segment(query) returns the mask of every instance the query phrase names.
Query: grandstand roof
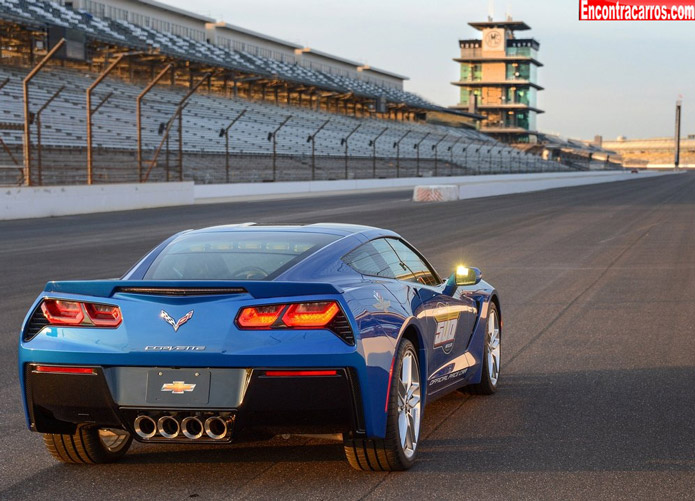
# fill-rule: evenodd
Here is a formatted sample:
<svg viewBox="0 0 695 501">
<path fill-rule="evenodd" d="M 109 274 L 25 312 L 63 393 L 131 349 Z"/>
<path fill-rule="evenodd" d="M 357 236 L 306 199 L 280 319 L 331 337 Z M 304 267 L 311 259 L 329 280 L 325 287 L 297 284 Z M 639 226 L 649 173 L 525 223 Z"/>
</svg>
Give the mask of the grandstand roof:
<svg viewBox="0 0 695 501">
<path fill-rule="evenodd" d="M 409 77 L 395 73 L 369 66 L 369 65 L 326 53 L 309 47 L 304 47 L 301 52 L 314 54 L 323 57 L 339 61 L 357 67 L 358 71 L 369 71 L 400 79 L 401 80 L 409 80 Z"/>
<path fill-rule="evenodd" d="M 253 37 L 269 41 L 294 49 L 303 49 L 302 45 L 287 41 L 267 35 L 245 28 L 222 21 L 214 22 L 214 27 L 227 29 L 233 31 L 239 32 Z"/>
<path fill-rule="evenodd" d="M 157 54 L 181 60 L 301 85 L 305 85 L 341 94 L 351 94 L 358 98 L 374 99 L 385 97 L 388 103 L 421 110 L 455 112 L 434 104 L 413 93 L 407 92 L 398 87 L 361 78 L 358 72 L 383 74 L 392 78 L 402 79 L 406 77 L 311 49 L 307 49 L 316 56 L 330 58 L 349 63 L 355 68 L 354 76 L 306 66 L 300 63 L 282 61 L 247 51 L 228 49 L 215 44 L 131 23 L 127 21 L 102 18 L 84 10 L 68 8 L 63 5 L 43 0 L 0 0 L 0 19 L 26 27 L 46 27 L 54 25 L 67 27 L 83 31 L 87 40 L 140 51 L 149 54 Z M 207 23 L 212 19 L 163 5 L 155 0 L 132 0 L 203 20 Z M 299 49 L 298 45 L 224 23 L 220 27 L 238 30 L 288 46 L 294 50 Z"/>
<path fill-rule="evenodd" d="M 194 19 L 209 23 L 211 22 L 215 22 L 215 19 L 182 9 L 154 0 L 132 0 L 132 1 L 165 10 Z"/>
</svg>

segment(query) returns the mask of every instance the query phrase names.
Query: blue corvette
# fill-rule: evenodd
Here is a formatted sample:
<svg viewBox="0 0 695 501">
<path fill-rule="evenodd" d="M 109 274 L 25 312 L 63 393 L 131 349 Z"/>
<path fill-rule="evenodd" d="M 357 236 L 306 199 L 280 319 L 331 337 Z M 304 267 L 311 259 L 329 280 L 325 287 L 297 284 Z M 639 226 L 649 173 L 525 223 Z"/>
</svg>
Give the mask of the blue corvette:
<svg viewBox="0 0 695 501">
<path fill-rule="evenodd" d="M 148 443 L 225 443 L 281 433 L 342 434 L 346 456 L 352 467 L 363 470 L 404 470 L 415 462 L 425 404 L 456 389 L 482 394 L 495 393 L 500 371 L 501 310 L 497 291 L 481 279 L 480 270 L 460 266 L 444 281 L 420 253 L 394 232 L 365 226 L 330 224 L 267 226 L 248 223 L 178 233 L 157 246 L 119 280 L 49 282 L 30 309 L 22 327 L 18 362 L 29 429 L 44 434 L 45 445 L 55 458 L 66 463 L 105 463 L 123 457 L 134 439 Z"/>
</svg>

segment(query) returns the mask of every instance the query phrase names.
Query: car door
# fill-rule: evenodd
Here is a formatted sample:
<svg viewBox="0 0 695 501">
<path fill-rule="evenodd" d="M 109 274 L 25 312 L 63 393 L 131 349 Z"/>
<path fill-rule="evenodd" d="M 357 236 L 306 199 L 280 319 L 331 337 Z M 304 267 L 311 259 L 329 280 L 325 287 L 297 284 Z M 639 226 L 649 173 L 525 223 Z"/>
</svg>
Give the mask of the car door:
<svg viewBox="0 0 695 501">
<path fill-rule="evenodd" d="M 451 362 L 464 355 L 473 329 L 477 310 L 473 301 L 466 297 L 456 299 L 442 294 L 443 287 L 442 281 L 428 262 L 412 247 L 402 240 L 388 237 L 387 242 L 393 249 L 399 260 L 399 266 L 404 270 L 396 279 L 407 281 L 418 297 L 425 315 L 426 332 L 422 333 L 427 344 L 429 376 L 436 376 L 428 382 L 433 391 L 438 386 L 448 386 L 454 379 L 465 375 L 465 370 L 459 370 L 460 365 Z"/>
</svg>

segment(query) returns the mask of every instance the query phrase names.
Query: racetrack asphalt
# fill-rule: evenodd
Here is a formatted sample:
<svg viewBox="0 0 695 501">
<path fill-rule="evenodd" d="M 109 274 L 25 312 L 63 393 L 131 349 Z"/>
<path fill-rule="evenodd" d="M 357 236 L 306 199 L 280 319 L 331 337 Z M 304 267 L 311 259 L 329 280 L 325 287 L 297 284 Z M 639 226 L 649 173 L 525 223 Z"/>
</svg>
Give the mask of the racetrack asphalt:
<svg viewBox="0 0 695 501">
<path fill-rule="evenodd" d="M 206 205 L 18 221 L 0 222 L 0 420 L 5 430 L 0 449 L 0 499 L 338 499 L 695 499 L 695 174 L 684 174 L 523 194 L 436 204 L 413 204 L 409 191 Z M 134 445 L 121 463 L 101 466 L 69 466 L 56 463 L 44 449 L 40 435 L 26 431 L 18 386 L 16 352 L 19 329 L 27 309 L 47 280 L 117 277 L 164 237 L 182 229 L 242 221 L 271 222 L 346 222 L 388 227 L 400 233 L 427 256 L 443 276 L 449 274 L 460 261 L 479 267 L 501 293 L 504 327 L 500 390 L 495 396 L 450 395 L 426 407 L 417 465 L 406 473 L 368 473 L 351 470 L 337 443 L 299 437 L 225 447 Z"/>
</svg>

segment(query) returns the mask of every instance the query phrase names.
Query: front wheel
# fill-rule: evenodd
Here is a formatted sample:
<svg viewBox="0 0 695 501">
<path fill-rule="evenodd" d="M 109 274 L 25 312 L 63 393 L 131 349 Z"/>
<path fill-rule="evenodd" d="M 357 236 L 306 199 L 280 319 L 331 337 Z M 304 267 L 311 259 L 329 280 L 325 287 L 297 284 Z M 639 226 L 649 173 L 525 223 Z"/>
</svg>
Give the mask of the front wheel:
<svg viewBox="0 0 695 501">
<path fill-rule="evenodd" d="M 132 442 L 132 436 L 125 430 L 106 428 L 100 428 L 94 425 L 78 425 L 74 434 L 44 434 L 44 443 L 47 449 L 55 459 L 64 463 L 77 464 L 97 464 L 113 462 L 121 458 L 128 450 Z"/>
<path fill-rule="evenodd" d="M 500 373 L 501 351 L 501 330 L 500 317 L 495 303 L 491 302 L 489 306 L 488 317 L 484 347 L 482 374 L 480 383 L 464 387 L 463 391 L 476 394 L 489 395 L 496 392 Z"/>
<path fill-rule="evenodd" d="M 345 437 L 344 443 L 346 456 L 350 464 L 357 470 L 386 471 L 397 471 L 409 469 L 414 463 L 419 439 L 422 408 L 419 361 L 415 346 L 405 338 L 400 344 L 394 365 L 394 371 L 389 392 L 386 435 L 385 439 L 357 439 Z"/>
</svg>

